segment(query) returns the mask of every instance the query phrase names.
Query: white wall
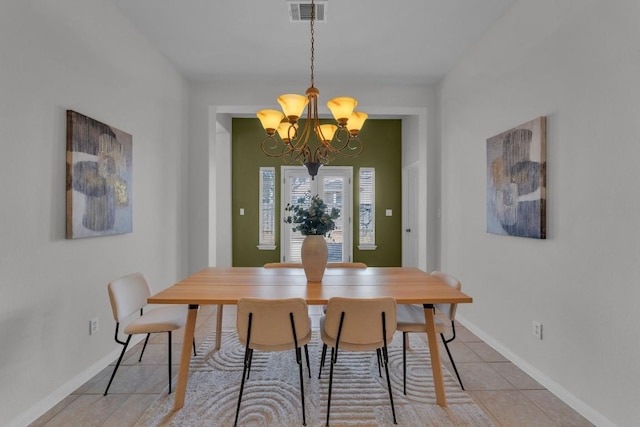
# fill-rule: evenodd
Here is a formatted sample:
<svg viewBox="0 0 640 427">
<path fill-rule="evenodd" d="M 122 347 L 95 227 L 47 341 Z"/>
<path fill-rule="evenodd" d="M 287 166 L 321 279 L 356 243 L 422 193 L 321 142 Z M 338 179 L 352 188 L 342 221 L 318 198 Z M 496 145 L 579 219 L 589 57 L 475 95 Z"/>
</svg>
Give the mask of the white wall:
<svg viewBox="0 0 640 427">
<path fill-rule="evenodd" d="M 24 425 L 106 366 L 117 346 L 113 341 L 113 321 L 106 288 L 107 281 L 133 271 L 144 271 L 156 291 L 168 286 L 186 272 L 186 186 L 185 173 L 186 157 L 180 145 L 186 138 L 186 84 L 176 71 L 135 31 L 110 2 L 75 0 L 38 1 L 18 0 L 0 3 L 0 202 L 0 396 L 0 425 Z M 133 135 L 133 234 L 72 240 L 65 240 L 65 189 L 66 109 L 72 109 Z M 101 329 L 97 335 L 88 336 L 88 322 L 91 317 L 99 317 Z"/>
<path fill-rule="evenodd" d="M 446 78 L 441 86 L 442 168 L 442 268 L 458 276 L 475 303 L 458 309 L 465 322 L 598 425 L 636 426 L 640 417 L 637 401 L 640 381 L 640 342 L 636 323 L 640 290 L 640 239 L 638 183 L 638 159 L 640 155 L 640 24 L 640 3 L 636 0 L 525 0 L 516 4 L 479 44 Z M 548 240 L 538 240 L 492 235 L 485 232 L 486 139 L 539 116 L 547 116 L 548 203 L 547 220 Z M 536 340 L 531 333 L 533 319 L 544 324 L 544 340 Z"/>
<path fill-rule="evenodd" d="M 204 83 L 190 83 L 190 105 L 190 166 L 189 170 L 190 212 L 189 216 L 190 248 L 189 270 L 193 272 L 210 265 L 231 265 L 229 246 L 231 241 L 230 146 L 230 117 L 235 116 L 255 117 L 255 112 L 262 108 L 274 108 L 277 104 L 276 99 L 280 94 L 295 91 L 303 94 L 310 83 L 302 75 L 299 81 L 275 82 L 255 82 L 227 81 Z M 411 154 L 412 158 L 403 160 L 407 164 L 417 161 L 421 163 L 420 186 L 421 226 L 423 238 L 420 247 L 420 265 L 424 270 L 432 261 L 430 251 L 435 253 L 437 240 L 427 236 L 427 232 L 436 230 L 435 219 L 427 214 L 427 200 L 432 193 L 437 194 L 438 186 L 435 180 L 427 182 L 427 161 L 437 156 L 430 157 L 436 143 L 435 134 L 428 131 L 428 124 L 434 122 L 436 93 L 433 88 L 426 86 L 401 86 L 369 85 L 358 82 L 322 83 L 316 78 L 316 84 L 320 91 L 320 104 L 335 96 L 348 94 L 357 98 L 361 108 L 375 118 L 392 117 L 409 118 L 410 128 L 403 126 L 403 132 L 409 129 L 402 141 L 411 147 L 403 151 L 403 155 Z M 257 146 L 260 141 L 246 141 Z"/>
</svg>

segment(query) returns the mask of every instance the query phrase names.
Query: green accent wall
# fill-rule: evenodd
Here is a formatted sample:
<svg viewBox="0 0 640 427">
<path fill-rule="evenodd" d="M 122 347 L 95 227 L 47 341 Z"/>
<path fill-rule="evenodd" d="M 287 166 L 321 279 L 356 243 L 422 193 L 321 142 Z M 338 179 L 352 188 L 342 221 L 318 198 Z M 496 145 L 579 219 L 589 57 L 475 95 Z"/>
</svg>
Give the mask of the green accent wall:
<svg viewBox="0 0 640 427">
<path fill-rule="evenodd" d="M 353 257 L 355 262 L 363 262 L 370 266 L 402 266 L 402 212 L 401 155 L 402 149 L 401 120 L 369 119 L 360 133 L 360 138 L 364 143 L 364 151 L 356 158 L 352 159 L 337 157 L 329 166 L 353 166 L 353 194 L 354 239 Z M 233 118 L 232 123 L 232 249 L 232 258 L 233 266 L 261 266 L 268 262 L 278 262 L 280 258 L 280 244 L 279 239 L 280 227 L 284 224 L 277 220 L 283 216 L 280 210 L 280 195 L 282 180 L 280 168 L 284 163 L 278 158 L 269 158 L 261 150 L 259 144 L 266 135 L 258 119 L 242 118 Z M 361 167 L 375 167 L 376 210 L 375 214 L 377 250 L 369 251 L 358 251 L 358 242 L 359 171 Z M 259 167 L 275 166 L 276 176 L 276 250 L 259 250 Z M 391 209 L 394 214 L 389 217 L 385 215 L 386 209 Z M 240 208 L 244 209 L 245 215 L 240 215 Z"/>
</svg>

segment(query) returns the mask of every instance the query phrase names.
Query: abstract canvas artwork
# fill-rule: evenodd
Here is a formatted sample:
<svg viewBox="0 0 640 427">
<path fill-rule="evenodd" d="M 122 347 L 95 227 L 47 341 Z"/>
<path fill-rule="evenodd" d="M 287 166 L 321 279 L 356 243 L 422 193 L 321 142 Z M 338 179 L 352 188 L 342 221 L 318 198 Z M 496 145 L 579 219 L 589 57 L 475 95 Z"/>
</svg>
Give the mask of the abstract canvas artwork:
<svg viewBox="0 0 640 427">
<path fill-rule="evenodd" d="M 541 117 L 487 139 L 487 232 L 497 234 L 543 239 L 546 239 L 546 117 Z"/>
<path fill-rule="evenodd" d="M 67 143 L 66 204 L 67 208 L 66 237 L 70 239 L 126 233 L 132 232 L 132 136 L 124 132 L 76 112 L 67 110 Z"/>
</svg>

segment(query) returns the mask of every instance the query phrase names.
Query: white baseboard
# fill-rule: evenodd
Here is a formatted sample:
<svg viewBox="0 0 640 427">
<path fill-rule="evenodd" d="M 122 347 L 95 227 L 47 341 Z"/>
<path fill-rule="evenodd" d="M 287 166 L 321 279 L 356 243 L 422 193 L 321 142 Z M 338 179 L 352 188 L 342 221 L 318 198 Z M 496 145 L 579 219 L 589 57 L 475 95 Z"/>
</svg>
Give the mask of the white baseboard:
<svg viewBox="0 0 640 427">
<path fill-rule="evenodd" d="M 102 358 L 85 370 L 57 389 L 48 396 L 9 422 L 6 427 L 23 427 L 33 422 L 48 411 L 81 386 L 96 375 L 117 358 L 122 350 L 118 348 Z M 145 337 L 141 335 L 137 337 L 133 337 L 128 347 L 131 348 Z"/>
<path fill-rule="evenodd" d="M 456 320 L 473 333 L 538 382 L 561 400 L 596 426 L 603 427 L 616 427 L 616 425 L 604 416 L 571 393 L 566 389 L 510 350 L 492 337 L 477 327 L 471 322 L 462 316 L 457 316 Z"/>
</svg>

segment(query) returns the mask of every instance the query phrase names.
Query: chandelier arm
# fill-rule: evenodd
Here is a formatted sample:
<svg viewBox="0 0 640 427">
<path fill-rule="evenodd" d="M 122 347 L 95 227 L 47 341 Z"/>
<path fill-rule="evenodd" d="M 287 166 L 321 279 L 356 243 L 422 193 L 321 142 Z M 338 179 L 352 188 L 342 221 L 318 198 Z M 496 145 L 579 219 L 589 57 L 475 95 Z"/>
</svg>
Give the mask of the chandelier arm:
<svg viewBox="0 0 640 427">
<path fill-rule="evenodd" d="M 298 135 L 298 130 L 297 123 L 295 124 L 290 124 L 287 130 L 287 136 L 291 145 L 293 145 L 293 142 L 297 139 Z"/>
<path fill-rule="evenodd" d="M 332 161 L 336 158 L 334 152 L 328 149 L 326 145 L 321 145 L 316 148 L 315 153 L 315 161 L 319 163 L 325 164 L 325 165 Z"/>
<path fill-rule="evenodd" d="M 320 124 L 319 117 L 318 102 L 318 98 L 317 96 L 313 96 L 312 102 L 313 106 L 313 122 L 314 128 L 319 128 Z"/>
<path fill-rule="evenodd" d="M 273 135 L 267 136 L 260 142 L 260 147 L 264 154 L 270 157 L 274 158 L 283 157 L 288 154 L 291 150 L 289 144 L 282 142 Z M 266 144 L 271 143 L 270 146 Z"/>
<path fill-rule="evenodd" d="M 288 152 L 283 156 L 283 162 L 290 164 L 299 163 L 300 161 L 299 160 L 300 152 L 294 151 L 292 150 Z"/>
<path fill-rule="evenodd" d="M 320 122 L 319 117 L 317 100 L 317 96 L 315 96 L 310 100 L 310 104 L 313 104 L 312 115 L 308 116 L 310 121 L 312 120 L 313 128 L 316 138 L 318 149 L 324 145 L 325 138 L 322 131 Z"/>
<path fill-rule="evenodd" d="M 341 143 L 344 141 L 345 145 L 348 144 L 351 138 L 351 135 L 349 131 L 346 127 L 339 127 L 335 134 L 335 137 L 336 141 Z"/>
<path fill-rule="evenodd" d="M 355 158 L 362 152 L 364 147 L 362 141 L 357 138 L 352 136 L 345 130 L 349 136 L 343 143 L 340 138 L 336 138 L 330 142 L 330 143 L 327 147 L 329 151 L 340 155 L 347 158 Z M 336 146 L 336 142 L 340 144 Z"/>
<path fill-rule="evenodd" d="M 302 150 L 296 152 L 296 154 L 292 159 L 290 163 L 298 163 L 303 164 L 312 160 L 313 162 L 311 153 L 308 147 L 306 147 Z"/>
<path fill-rule="evenodd" d="M 347 129 L 342 127 L 339 127 L 335 134 L 333 139 L 328 143 L 328 149 L 334 152 L 340 152 L 348 148 L 350 140 L 350 135 Z M 341 138 L 341 134 L 345 134 L 346 138 L 344 140 Z"/>
<path fill-rule="evenodd" d="M 301 132 L 298 128 L 297 134 L 297 138 L 291 141 L 292 146 L 295 151 L 300 151 L 304 149 L 308 144 L 311 131 L 311 124 L 309 118 L 312 111 L 312 106 L 311 101 L 307 105 L 307 119 L 305 120 L 305 124 Z"/>
<path fill-rule="evenodd" d="M 345 150 L 341 151 L 336 151 L 336 153 L 346 158 L 354 158 L 359 156 L 362 152 L 364 147 L 361 141 L 357 141 L 357 142 L 356 146 L 351 146 L 349 143 L 349 145 Z M 348 149 L 349 151 L 346 150 Z"/>
<path fill-rule="evenodd" d="M 307 160 L 304 162 L 309 163 L 327 164 L 323 161 L 325 159 L 324 158 L 321 152 L 322 146 L 318 146 L 313 150 L 313 154 L 310 153 Z"/>
</svg>

